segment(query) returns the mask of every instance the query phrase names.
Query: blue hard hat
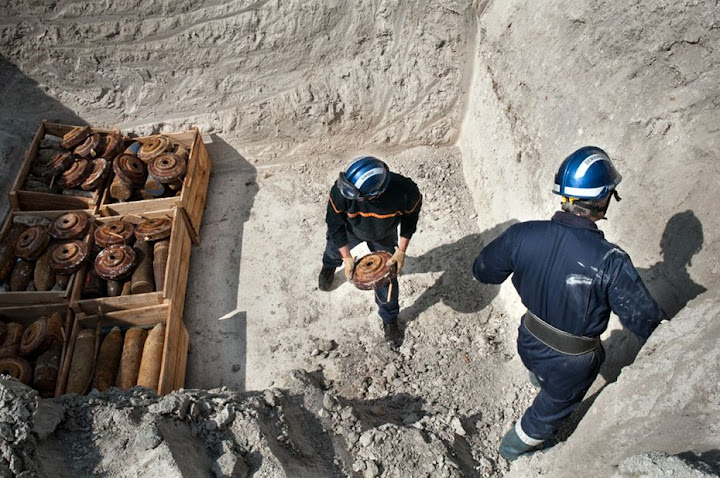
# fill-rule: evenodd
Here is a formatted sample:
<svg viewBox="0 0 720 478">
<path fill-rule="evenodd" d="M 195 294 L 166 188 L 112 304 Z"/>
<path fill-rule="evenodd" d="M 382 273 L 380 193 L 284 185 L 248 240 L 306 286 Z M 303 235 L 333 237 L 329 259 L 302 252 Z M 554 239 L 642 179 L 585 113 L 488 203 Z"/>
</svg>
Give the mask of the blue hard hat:
<svg viewBox="0 0 720 478">
<path fill-rule="evenodd" d="M 377 158 L 372 156 L 362 156 L 353 160 L 353 161 L 344 173 L 340 173 L 340 176 L 336 183 L 342 195 L 349 199 L 360 199 L 374 197 L 383 193 L 387 187 L 390 179 L 389 169 L 385 163 Z"/>
<path fill-rule="evenodd" d="M 614 167 L 610 158 L 602 149 L 592 146 L 585 146 L 572 153 L 562 163 L 555 177 L 553 193 L 572 198 L 591 200 L 604 198 L 613 192 L 621 181 L 622 177 Z"/>
</svg>

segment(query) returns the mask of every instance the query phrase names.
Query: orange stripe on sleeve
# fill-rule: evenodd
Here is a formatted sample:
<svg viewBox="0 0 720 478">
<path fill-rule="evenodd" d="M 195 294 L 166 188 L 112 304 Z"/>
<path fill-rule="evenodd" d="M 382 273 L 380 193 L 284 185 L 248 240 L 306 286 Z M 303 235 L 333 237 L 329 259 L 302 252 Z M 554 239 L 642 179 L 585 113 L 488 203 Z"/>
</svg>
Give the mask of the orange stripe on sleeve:
<svg viewBox="0 0 720 478">
<path fill-rule="evenodd" d="M 333 209 L 337 214 L 340 214 L 344 211 L 339 210 L 335 205 L 330 195 L 328 195 L 328 199 Z"/>
</svg>

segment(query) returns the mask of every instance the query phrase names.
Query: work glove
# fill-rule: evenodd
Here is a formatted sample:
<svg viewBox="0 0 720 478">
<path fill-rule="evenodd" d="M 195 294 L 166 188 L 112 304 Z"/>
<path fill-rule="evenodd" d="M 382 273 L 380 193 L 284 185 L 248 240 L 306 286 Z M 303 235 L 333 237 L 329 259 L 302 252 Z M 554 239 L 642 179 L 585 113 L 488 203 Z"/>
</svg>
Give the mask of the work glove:
<svg viewBox="0 0 720 478">
<path fill-rule="evenodd" d="M 401 275 L 400 274 L 404 264 L 405 258 L 405 254 L 403 251 L 396 247 L 393 255 L 391 259 L 386 263 L 390 266 L 397 263 L 397 275 Z"/>
<path fill-rule="evenodd" d="M 345 275 L 346 278 L 349 282 L 352 278 L 355 266 L 355 261 L 353 257 L 352 256 L 348 256 L 343 258 L 343 263 Z"/>
</svg>

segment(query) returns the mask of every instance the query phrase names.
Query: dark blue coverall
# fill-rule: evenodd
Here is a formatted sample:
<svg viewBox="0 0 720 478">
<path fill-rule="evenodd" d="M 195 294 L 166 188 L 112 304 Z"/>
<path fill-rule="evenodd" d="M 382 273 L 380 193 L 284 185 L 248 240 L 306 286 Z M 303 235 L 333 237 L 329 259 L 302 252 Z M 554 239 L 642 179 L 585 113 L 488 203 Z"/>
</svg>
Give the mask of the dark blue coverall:
<svg viewBox="0 0 720 478">
<path fill-rule="evenodd" d="M 531 221 L 513 225 L 481 251 L 474 263 L 473 272 L 476 279 L 483 283 L 500 284 L 511 274 L 513 284 L 526 308 L 537 317 L 558 329 L 577 336 L 598 337 L 606 330 L 611 311 L 617 314 L 622 324 L 634 333 L 644 343 L 665 315 L 648 291 L 627 254 L 617 246 L 604 239 L 604 235 L 591 220 L 561 211 L 555 213 L 551 221 Z M 520 426 L 531 439 L 544 440 L 553 436 L 562 420 L 576 408 L 595 379 L 604 359 L 602 346 L 582 355 L 565 355 L 543 344 L 526 330 L 523 319 L 519 328 L 518 352 L 524 364 L 541 382 L 541 390 L 522 418 Z"/>
<path fill-rule="evenodd" d="M 398 225 L 400 229 L 400 236 L 410 239 L 416 230 L 422 203 L 422 196 L 416 184 L 410 179 L 398 174 L 390 172 L 390 179 L 385 192 L 373 199 L 361 201 L 346 199 L 335 184 L 330 191 L 326 215 L 327 231 L 327 240 L 322 262 L 325 267 L 337 268 L 343 264 L 339 248 L 346 245 L 351 249 L 362 242 L 367 242 L 370 251 L 387 251 L 393 254 L 398 242 Z M 384 322 L 393 322 L 399 313 L 399 285 L 396 277 L 390 284 L 378 287 L 375 291 L 375 301 L 378 306 L 380 316 Z"/>
</svg>

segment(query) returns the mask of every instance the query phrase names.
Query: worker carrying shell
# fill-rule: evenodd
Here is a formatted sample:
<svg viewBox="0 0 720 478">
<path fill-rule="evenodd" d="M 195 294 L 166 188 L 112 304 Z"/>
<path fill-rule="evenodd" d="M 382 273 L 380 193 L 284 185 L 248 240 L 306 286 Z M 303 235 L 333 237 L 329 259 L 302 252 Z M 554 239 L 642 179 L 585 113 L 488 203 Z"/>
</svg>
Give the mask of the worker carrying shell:
<svg viewBox="0 0 720 478">
<path fill-rule="evenodd" d="M 327 291 L 331 288 L 336 268 L 343 265 L 346 278 L 351 281 L 355 263 L 350 250 L 365 241 L 371 251 L 386 251 L 392 254 L 392 259 L 388 261 L 388 265 L 396 264 L 398 276 L 402 269 L 410 240 L 416 230 L 422 203 L 422 197 L 416 184 L 408 178 L 390 171 L 384 162 L 374 156 L 362 156 L 353 160 L 345 172 L 341 172 L 336 182 L 330 190 L 326 216 L 327 228 L 326 245 L 318 281 L 319 290 Z M 391 349 L 397 348 L 402 340 L 397 320 L 399 310 L 399 290 L 397 278 L 393 278 L 390 282 L 375 288 L 375 298 L 383 324 L 385 339 Z M 400 229 L 400 237 L 398 243 L 398 224 Z"/>
<path fill-rule="evenodd" d="M 481 251 L 474 263 L 473 274 L 482 283 L 499 284 L 513 273 L 512 282 L 527 310 L 519 326 L 518 353 L 540 391 L 523 416 L 503 438 L 500 447 L 501 456 L 512 461 L 522 454 L 535 451 L 558 430 L 559 423 L 576 408 L 595 379 L 604 359 L 604 351 L 599 337 L 606 330 L 611 312 L 644 343 L 665 315 L 648 291 L 626 252 L 606 240 L 595 223 L 605 217 L 611 198 L 620 199 L 615 189 L 622 179 L 607 154 L 600 148 L 589 146 L 577 150 L 565 159 L 556 174 L 553 192 L 562 196 L 562 211 L 556 212 L 550 221 L 530 221 L 513 225 Z"/>
</svg>

